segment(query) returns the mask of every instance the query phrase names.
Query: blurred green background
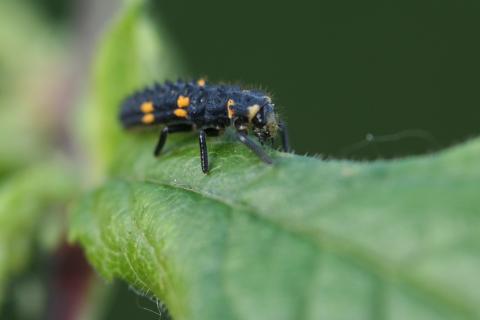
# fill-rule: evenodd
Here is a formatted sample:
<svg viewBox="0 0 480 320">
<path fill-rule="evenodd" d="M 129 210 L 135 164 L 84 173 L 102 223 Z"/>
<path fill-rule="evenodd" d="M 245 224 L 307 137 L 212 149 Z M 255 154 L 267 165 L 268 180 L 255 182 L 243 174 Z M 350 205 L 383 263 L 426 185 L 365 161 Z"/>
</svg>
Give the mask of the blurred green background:
<svg viewBox="0 0 480 320">
<path fill-rule="evenodd" d="M 151 11 L 161 29 L 166 30 L 188 72 L 177 76 L 183 78 L 206 76 L 211 81 L 235 82 L 270 91 L 289 127 L 292 144 L 297 153 L 320 154 L 326 157 L 364 159 L 389 158 L 432 152 L 477 135 L 480 130 L 480 58 L 478 32 L 480 28 L 480 5 L 477 1 L 409 0 L 361 1 L 232 1 L 210 0 L 205 1 L 166 0 L 151 2 Z M 0 128 L 0 145 L 12 142 L 11 135 L 18 136 L 13 150 L 21 156 L 26 149 L 36 148 L 45 154 L 52 146 L 76 153 L 68 118 L 88 89 L 90 65 L 99 36 L 120 7 L 121 2 L 112 0 L 65 1 L 59 0 L 4 0 L 0 14 L 0 95 L 2 119 L 30 119 L 19 126 L 6 120 L 11 126 Z M 138 298 L 122 284 L 111 296 L 106 318 L 157 317 L 149 312 L 137 312 L 144 307 L 156 311 L 156 306 L 145 299 Z M 4 311 L 9 319 L 19 317 L 14 297 L 8 299 Z M 0 162 L 9 162 L 3 168 L 12 169 L 21 165 L 21 161 L 4 153 Z M 39 271 L 32 263 L 32 272 L 20 277 L 18 284 L 33 274 L 43 273 L 47 277 L 48 270 Z M 29 106 L 14 112 L 15 104 Z M 36 139 L 49 139 L 51 143 L 40 144 Z M 31 132 L 31 139 L 21 137 L 27 131 Z"/>
<path fill-rule="evenodd" d="M 480 46 L 478 40 L 480 5 L 477 1 L 294 1 L 192 1 L 180 0 L 176 1 L 159 1 L 155 10 L 177 44 L 194 74 L 206 74 L 213 80 L 237 81 L 262 87 L 272 92 L 290 126 L 293 145 L 298 152 L 319 153 L 329 156 L 370 157 L 391 157 L 426 152 L 461 141 L 479 132 L 479 124 Z M 359 150 L 349 148 L 371 132 L 374 136 L 401 133 L 407 130 L 413 131 L 398 135 L 398 139 Z"/>
<path fill-rule="evenodd" d="M 178 77 L 206 76 L 212 81 L 238 82 L 250 86 L 262 88 L 272 93 L 283 116 L 288 122 L 293 145 L 297 152 L 337 157 L 369 158 L 402 156 L 432 151 L 464 140 L 479 133 L 478 115 L 480 75 L 480 45 L 477 39 L 480 28 L 480 4 L 475 1 L 299 1 L 263 1 L 245 0 L 232 2 L 217 0 L 199 1 L 177 0 L 152 1 L 152 10 L 160 25 L 164 26 L 179 51 L 189 72 Z M 114 1 L 90 1 L 24 0 L 58 28 L 63 30 L 84 25 L 78 21 L 87 17 L 79 16 L 79 7 L 92 19 L 101 20 L 85 30 L 94 34 L 104 26 L 119 4 Z M 374 136 L 373 143 L 361 144 L 369 133 Z"/>
</svg>

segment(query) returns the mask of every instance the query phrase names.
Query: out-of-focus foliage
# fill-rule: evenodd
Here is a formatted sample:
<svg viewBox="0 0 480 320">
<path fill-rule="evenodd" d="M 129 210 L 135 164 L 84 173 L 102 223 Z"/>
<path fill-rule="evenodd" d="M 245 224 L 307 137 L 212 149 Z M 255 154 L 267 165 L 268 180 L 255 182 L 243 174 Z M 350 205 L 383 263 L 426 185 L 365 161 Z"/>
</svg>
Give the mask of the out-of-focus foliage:
<svg viewBox="0 0 480 320">
<path fill-rule="evenodd" d="M 32 247 L 39 249 L 52 250 L 60 238 L 64 225 L 61 218 L 65 200 L 71 196 L 73 188 L 70 172 L 61 161 L 52 162 L 45 165 L 33 166 L 25 170 L 21 170 L 0 183 L 0 304 L 1 304 L 3 290 L 10 277 L 17 274 L 23 269 L 31 254 Z"/>
<path fill-rule="evenodd" d="M 397 157 L 424 153 L 462 141 L 479 133 L 480 79 L 480 42 L 476 40 L 480 26 L 480 2 L 442 0 L 428 1 L 406 0 L 380 1 L 376 0 L 310 1 L 241 0 L 234 5 L 229 1 L 220 0 L 198 1 L 152 1 L 156 7 L 153 12 L 157 13 L 166 29 L 175 40 L 191 72 L 197 75 L 207 74 L 211 81 L 240 81 L 245 84 L 266 89 L 272 93 L 277 107 L 291 128 L 290 135 L 295 149 L 300 153 L 321 153 L 328 156 L 364 158 Z M 363 140 L 362 148 L 351 148 L 364 138 L 368 132 L 374 136 L 388 135 L 389 139 Z"/>
<path fill-rule="evenodd" d="M 91 149 L 90 157 L 95 160 L 89 170 L 94 172 L 96 167 L 97 176 L 105 173 L 120 145 L 124 144 L 130 139 L 130 135 L 123 133 L 118 120 L 118 112 L 120 103 L 127 95 L 148 85 L 152 85 L 154 81 L 163 81 L 168 78 L 172 78 L 180 73 L 181 67 L 177 61 L 173 50 L 164 36 L 160 37 L 161 32 L 151 20 L 145 7 L 145 2 L 141 0 L 131 0 L 117 19 L 114 27 L 109 30 L 103 39 L 101 47 L 94 65 L 92 95 L 89 100 L 89 107 L 78 125 L 82 130 L 87 142 Z M 161 43 L 158 39 L 162 39 Z"/>
<path fill-rule="evenodd" d="M 62 116 L 54 107 L 56 89 L 54 80 L 61 72 L 58 67 L 64 53 L 61 43 L 61 38 L 54 38 L 50 28 L 26 6 L 13 1 L 1 1 L 0 6 L 0 202 L 0 306 L 3 299 L 3 291 L 9 280 L 22 271 L 31 256 L 33 247 L 46 250 L 52 250 L 57 243 L 64 227 L 63 220 L 65 205 L 77 187 L 73 185 L 74 178 L 64 156 L 55 151 L 58 140 L 54 140 L 55 130 L 59 129 L 57 123 Z M 35 31 L 34 37 L 31 30 Z"/>
<path fill-rule="evenodd" d="M 48 99 L 52 97 L 53 90 L 45 79 L 51 79 L 59 72 L 56 66 L 61 58 L 63 52 L 58 39 L 52 37 L 51 30 L 43 24 L 41 20 L 26 7 L 13 1 L 1 1 L 0 6 L 0 147 L 0 176 L 7 172 L 37 161 L 52 151 L 49 129 L 56 117 L 45 117 L 44 114 L 49 112 Z M 32 30 L 35 30 L 35 37 L 31 36 Z"/>
<path fill-rule="evenodd" d="M 25 0 L 24 2 L 28 4 L 32 8 L 48 20 L 55 23 L 65 23 L 71 20 L 75 8 L 78 9 L 78 5 L 75 7 L 75 1 L 53 0 Z"/>
<path fill-rule="evenodd" d="M 188 142 L 171 139 L 160 159 L 152 158 L 152 150 L 156 137 L 139 133 L 122 133 L 114 119 L 121 98 L 150 79 L 153 73 L 147 66 L 157 66 L 156 78 L 162 78 L 172 70 L 166 59 L 153 64 L 149 51 L 139 49 L 164 43 L 153 33 L 133 32 L 145 24 L 146 15 L 141 2 L 131 2 L 107 36 L 97 59 L 94 104 L 89 117 L 98 120 L 97 128 L 91 131 L 103 164 L 109 172 L 111 180 L 83 200 L 73 213 L 70 236 L 84 247 L 91 262 L 105 278 L 122 278 L 136 288 L 165 302 L 174 319 L 473 319 L 480 317 L 479 300 L 480 241 L 478 231 L 480 224 L 478 189 L 480 144 L 477 140 L 440 154 L 389 162 L 359 163 L 321 160 L 272 152 L 277 162 L 276 166 L 266 166 L 241 145 L 221 138 L 209 140 L 212 169 L 209 175 L 204 175 L 199 168 L 198 147 L 189 134 Z"/>
</svg>

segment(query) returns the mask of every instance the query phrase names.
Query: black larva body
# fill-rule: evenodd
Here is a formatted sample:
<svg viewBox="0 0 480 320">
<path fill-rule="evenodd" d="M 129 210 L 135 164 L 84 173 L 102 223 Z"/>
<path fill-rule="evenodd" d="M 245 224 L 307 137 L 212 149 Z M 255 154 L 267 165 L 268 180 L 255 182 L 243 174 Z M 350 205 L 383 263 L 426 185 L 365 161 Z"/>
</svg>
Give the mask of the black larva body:
<svg viewBox="0 0 480 320">
<path fill-rule="evenodd" d="M 152 87 L 133 94 L 122 103 L 120 114 L 120 121 L 125 128 L 164 125 L 159 141 L 155 150 L 155 155 L 159 154 L 166 140 L 168 133 L 198 130 L 201 153 L 202 170 L 208 173 L 208 159 L 205 135 L 217 135 L 230 125 L 236 129 L 238 139 L 253 151 L 265 162 L 272 163 L 272 161 L 262 148 L 252 141 L 248 136 L 248 130 L 252 129 L 254 133 L 259 139 L 261 143 L 273 139 L 279 128 L 282 135 L 284 149 L 288 149 L 284 126 L 278 122 L 276 112 L 269 96 L 260 91 L 244 90 L 237 86 L 217 85 L 208 84 L 201 79 L 195 82 L 187 82 L 179 81 L 175 83 L 167 82 L 162 85 L 156 84 Z"/>
</svg>

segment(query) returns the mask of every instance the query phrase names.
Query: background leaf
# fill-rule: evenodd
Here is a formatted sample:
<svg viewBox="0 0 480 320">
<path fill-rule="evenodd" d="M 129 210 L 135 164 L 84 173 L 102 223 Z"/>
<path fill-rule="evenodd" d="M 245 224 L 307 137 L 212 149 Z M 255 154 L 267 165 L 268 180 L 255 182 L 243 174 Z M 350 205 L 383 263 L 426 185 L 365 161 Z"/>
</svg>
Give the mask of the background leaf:
<svg viewBox="0 0 480 320">
<path fill-rule="evenodd" d="M 77 125 L 87 141 L 86 145 L 91 146 L 90 158 L 94 159 L 89 168 L 97 176 L 105 174 L 119 145 L 129 140 L 129 136 L 122 133 L 118 120 L 118 109 L 119 105 L 126 95 L 145 86 L 150 85 L 155 81 L 162 81 L 169 77 L 173 77 L 179 74 L 181 68 L 176 60 L 175 53 L 171 45 L 167 45 L 168 41 L 160 28 L 151 21 L 145 2 L 140 0 L 127 2 L 117 19 L 105 36 L 94 65 L 92 95 L 88 100 L 86 111 L 79 119 Z"/>
<path fill-rule="evenodd" d="M 22 290 L 22 283 L 12 283 L 26 269 L 36 250 L 47 256 L 64 236 L 65 207 L 79 186 L 74 186 L 75 178 L 59 145 L 66 146 L 68 138 L 56 139 L 55 134 L 62 131 L 62 118 L 64 114 L 54 103 L 58 101 L 55 90 L 63 92 L 60 84 L 64 78 L 60 65 L 66 50 L 61 44 L 62 38 L 52 32 L 51 27 L 28 6 L 19 2 L 5 1 L 0 3 L 0 95 L 0 309 L 0 318 L 10 318 L 8 312 L 8 302 L 17 301 L 15 295 Z M 39 318 L 41 299 L 34 299 L 44 293 L 42 285 L 31 280 L 26 289 L 32 299 L 20 307 L 23 315 L 33 313 Z M 4 291 L 8 285 L 16 290 Z M 50 81 L 44 81 L 47 73 Z M 31 37 L 34 29 L 36 35 Z"/>
<path fill-rule="evenodd" d="M 44 157 L 52 153 L 53 148 L 51 144 L 53 126 L 58 124 L 58 115 L 47 118 L 41 116 L 48 110 L 52 115 L 57 110 L 52 110 L 50 98 L 56 81 L 45 83 L 45 73 L 49 73 L 52 78 L 60 72 L 54 67 L 64 52 L 59 43 L 60 41 L 52 36 L 51 29 L 26 6 L 16 2 L 4 1 L 0 4 L 0 68 L 0 179 L 16 170 L 24 168 L 30 164 L 37 163 Z M 36 36 L 32 38 L 31 30 L 36 30 Z"/>
<path fill-rule="evenodd" d="M 48 164 L 43 164 L 20 171 L 0 183 L 0 306 L 3 299 L 3 289 L 9 280 L 21 271 L 29 260 L 31 254 L 34 249 L 52 250 L 61 238 L 62 223 L 61 214 L 66 202 L 71 198 L 74 190 L 73 179 L 70 171 L 62 161 L 53 161 Z"/>
</svg>

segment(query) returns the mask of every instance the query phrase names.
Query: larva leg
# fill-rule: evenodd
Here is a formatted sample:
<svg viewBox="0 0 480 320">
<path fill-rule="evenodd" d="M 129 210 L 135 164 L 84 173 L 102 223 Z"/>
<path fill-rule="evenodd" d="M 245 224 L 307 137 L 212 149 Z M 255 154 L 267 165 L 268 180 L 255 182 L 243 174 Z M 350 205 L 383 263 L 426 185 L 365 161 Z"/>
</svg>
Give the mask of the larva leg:
<svg viewBox="0 0 480 320">
<path fill-rule="evenodd" d="M 203 129 L 199 131 L 199 140 L 200 154 L 201 166 L 203 173 L 207 174 L 209 170 L 208 155 L 208 151 L 206 141 L 206 133 Z"/>
<path fill-rule="evenodd" d="M 193 130 L 192 125 L 186 124 L 177 124 L 179 125 L 165 126 L 162 130 L 159 139 L 154 151 L 154 155 L 157 157 L 159 155 L 165 144 L 169 133 L 184 132 L 189 132 Z"/>
<path fill-rule="evenodd" d="M 240 142 L 241 142 L 257 155 L 262 161 L 268 164 L 272 164 L 273 162 L 269 155 L 265 152 L 263 148 L 258 145 L 252 140 L 244 133 L 239 131 L 237 131 L 237 137 Z"/>
<path fill-rule="evenodd" d="M 282 148 L 284 152 L 290 152 L 290 146 L 289 142 L 287 126 L 286 125 L 282 120 L 279 125 L 280 132 L 282 145 Z"/>
</svg>

